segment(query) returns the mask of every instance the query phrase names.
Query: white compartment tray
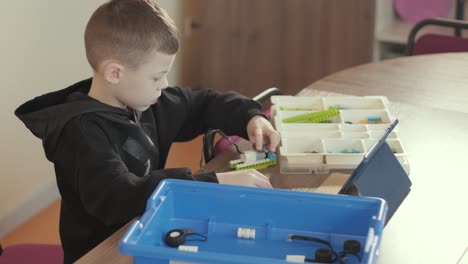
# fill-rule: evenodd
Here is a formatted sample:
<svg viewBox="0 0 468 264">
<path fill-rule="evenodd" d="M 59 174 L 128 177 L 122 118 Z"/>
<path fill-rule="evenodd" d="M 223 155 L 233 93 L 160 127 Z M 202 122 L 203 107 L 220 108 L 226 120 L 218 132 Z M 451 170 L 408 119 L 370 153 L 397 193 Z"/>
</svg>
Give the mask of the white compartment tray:
<svg viewBox="0 0 468 264">
<path fill-rule="evenodd" d="M 386 97 L 379 96 L 361 97 L 305 97 L 283 96 L 272 96 L 272 103 L 273 123 L 281 135 L 282 141 L 280 149 L 280 161 L 281 173 L 326 173 L 332 169 L 354 169 L 362 160 L 365 154 L 383 133 L 393 119 L 388 109 L 388 101 Z M 326 110 L 332 107 L 339 108 L 339 114 L 330 118 L 324 123 L 308 123 L 304 121 L 297 123 L 284 123 L 283 119 L 301 115 Z M 407 154 L 397 131 L 393 131 L 388 137 L 387 142 L 395 154 L 405 170 L 409 173 L 409 164 L 406 158 Z M 376 119 L 378 123 L 374 123 Z"/>
</svg>

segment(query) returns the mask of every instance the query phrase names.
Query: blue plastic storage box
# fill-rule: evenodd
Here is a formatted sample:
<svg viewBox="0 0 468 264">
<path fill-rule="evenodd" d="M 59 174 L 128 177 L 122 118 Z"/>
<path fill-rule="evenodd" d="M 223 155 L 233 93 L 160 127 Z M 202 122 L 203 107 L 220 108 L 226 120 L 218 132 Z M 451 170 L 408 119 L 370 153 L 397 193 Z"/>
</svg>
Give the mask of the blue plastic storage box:
<svg viewBox="0 0 468 264">
<path fill-rule="evenodd" d="M 134 263 L 169 263 L 170 260 L 193 263 L 236 263 L 259 264 L 292 263 L 286 261 L 286 255 L 302 255 L 314 260 L 316 248 L 327 248 L 319 243 L 287 239 L 290 234 L 316 237 L 330 242 L 336 252 L 342 251 L 344 240 L 358 240 L 361 244 L 361 262 L 354 256 L 348 257 L 344 263 L 375 263 L 381 239 L 387 208 L 384 200 L 377 198 L 297 192 L 286 190 L 267 189 L 222 185 L 210 183 L 175 180 L 165 180 L 156 189 L 148 201 L 146 211 L 141 218 L 133 223 L 119 243 L 119 249 L 124 254 L 134 256 Z M 168 230 L 190 228 L 195 232 L 205 235 L 208 239 L 204 241 L 188 241 L 183 245 L 198 246 L 198 252 L 189 252 L 170 247 L 165 244 L 164 239 Z M 255 229 L 255 240 L 238 238 L 238 228 L 246 228 Z"/>
</svg>

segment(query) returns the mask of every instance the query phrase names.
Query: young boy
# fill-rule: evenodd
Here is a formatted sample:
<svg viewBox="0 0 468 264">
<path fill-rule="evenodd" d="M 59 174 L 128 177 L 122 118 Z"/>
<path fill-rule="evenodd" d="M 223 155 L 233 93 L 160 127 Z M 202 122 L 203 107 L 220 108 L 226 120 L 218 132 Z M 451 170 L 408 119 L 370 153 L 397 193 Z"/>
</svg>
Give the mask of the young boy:
<svg viewBox="0 0 468 264">
<path fill-rule="evenodd" d="M 262 115 L 258 103 L 232 92 L 221 94 L 212 90 L 193 90 L 167 86 L 166 75 L 170 69 L 179 46 L 177 30 L 165 11 L 149 0 L 112 0 L 97 9 L 88 22 L 85 33 L 86 54 L 94 73 L 92 78 L 78 82 L 64 89 L 40 96 L 20 106 L 15 113 L 37 137 L 41 138 L 47 159 L 54 163 L 57 181 L 62 198 L 60 218 L 60 232 L 64 254 L 64 263 L 70 263 L 78 259 L 133 218 L 144 212 L 146 201 L 160 181 L 169 178 L 271 188 L 268 178 L 256 171 L 218 173 L 210 172 L 193 175 L 187 168 L 163 169 L 172 142 L 190 140 L 212 128 L 218 128 L 229 134 L 235 134 L 248 138 L 261 149 L 264 137 L 269 139 L 269 149 L 274 152 L 279 142 L 279 135 Z"/>
</svg>

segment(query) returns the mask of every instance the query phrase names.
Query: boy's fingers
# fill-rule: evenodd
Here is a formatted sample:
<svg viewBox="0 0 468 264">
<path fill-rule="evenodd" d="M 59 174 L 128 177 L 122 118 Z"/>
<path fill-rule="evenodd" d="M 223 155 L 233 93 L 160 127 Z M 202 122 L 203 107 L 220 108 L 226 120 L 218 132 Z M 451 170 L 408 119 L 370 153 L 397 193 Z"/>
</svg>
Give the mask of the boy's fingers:
<svg viewBox="0 0 468 264">
<path fill-rule="evenodd" d="M 276 133 L 274 132 L 270 134 L 270 142 L 269 149 L 271 152 L 275 152 L 278 145 L 279 145 L 280 139 L 279 135 Z"/>
<path fill-rule="evenodd" d="M 261 151 L 263 147 L 263 139 L 262 130 L 259 128 L 258 127 L 255 131 L 255 136 L 254 134 L 255 140 L 256 150 L 259 151 Z"/>
<path fill-rule="evenodd" d="M 256 170 L 252 170 L 253 177 L 254 175 L 255 177 L 263 179 L 268 181 L 270 179 L 265 175 Z"/>
<path fill-rule="evenodd" d="M 255 180 L 255 185 L 258 187 L 267 188 L 271 188 L 269 189 L 273 188 L 270 182 L 259 178 L 257 178 L 256 182 Z"/>
<path fill-rule="evenodd" d="M 271 184 L 268 178 L 258 178 L 258 181 L 263 183 L 269 186 L 271 186 Z"/>
<path fill-rule="evenodd" d="M 252 170 L 252 174 L 251 174 L 254 180 L 254 181 L 258 182 L 262 182 L 264 186 L 267 186 L 269 188 L 268 186 L 271 186 L 271 184 L 268 177 L 265 175 L 255 170 Z"/>
</svg>

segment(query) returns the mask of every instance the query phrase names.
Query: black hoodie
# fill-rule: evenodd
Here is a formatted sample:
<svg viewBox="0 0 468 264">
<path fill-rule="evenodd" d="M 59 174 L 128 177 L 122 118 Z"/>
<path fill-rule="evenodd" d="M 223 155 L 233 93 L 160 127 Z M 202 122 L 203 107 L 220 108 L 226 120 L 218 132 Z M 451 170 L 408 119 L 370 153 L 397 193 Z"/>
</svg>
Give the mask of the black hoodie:
<svg viewBox="0 0 468 264">
<path fill-rule="evenodd" d="M 155 105 L 143 112 L 130 111 L 104 104 L 88 96 L 92 79 L 87 79 L 62 90 L 46 94 L 27 102 L 18 108 L 15 113 L 35 135 L 42 140 L 46 158 L 54 164 L 58 188 L 62 197 L 60 217 L 60 231 L 65 263 L 71 263 L 86 253 L 133 218 L 144 212 L 146 201 L 161 180 L 171 178 L 217 182 L 216 176 L 213 172 L 193 175 L 188 168 L 163 169 L 172 142 L 191 140 L 211 128 L 218 128 L 228 134 L 246 137 L 246 125 L 253 116 L 261 114 L 259 104 L 234 92 L 221 94 L 212 90 L 195 90 L 172 87 L 165 89 Z"/>
</svg>

